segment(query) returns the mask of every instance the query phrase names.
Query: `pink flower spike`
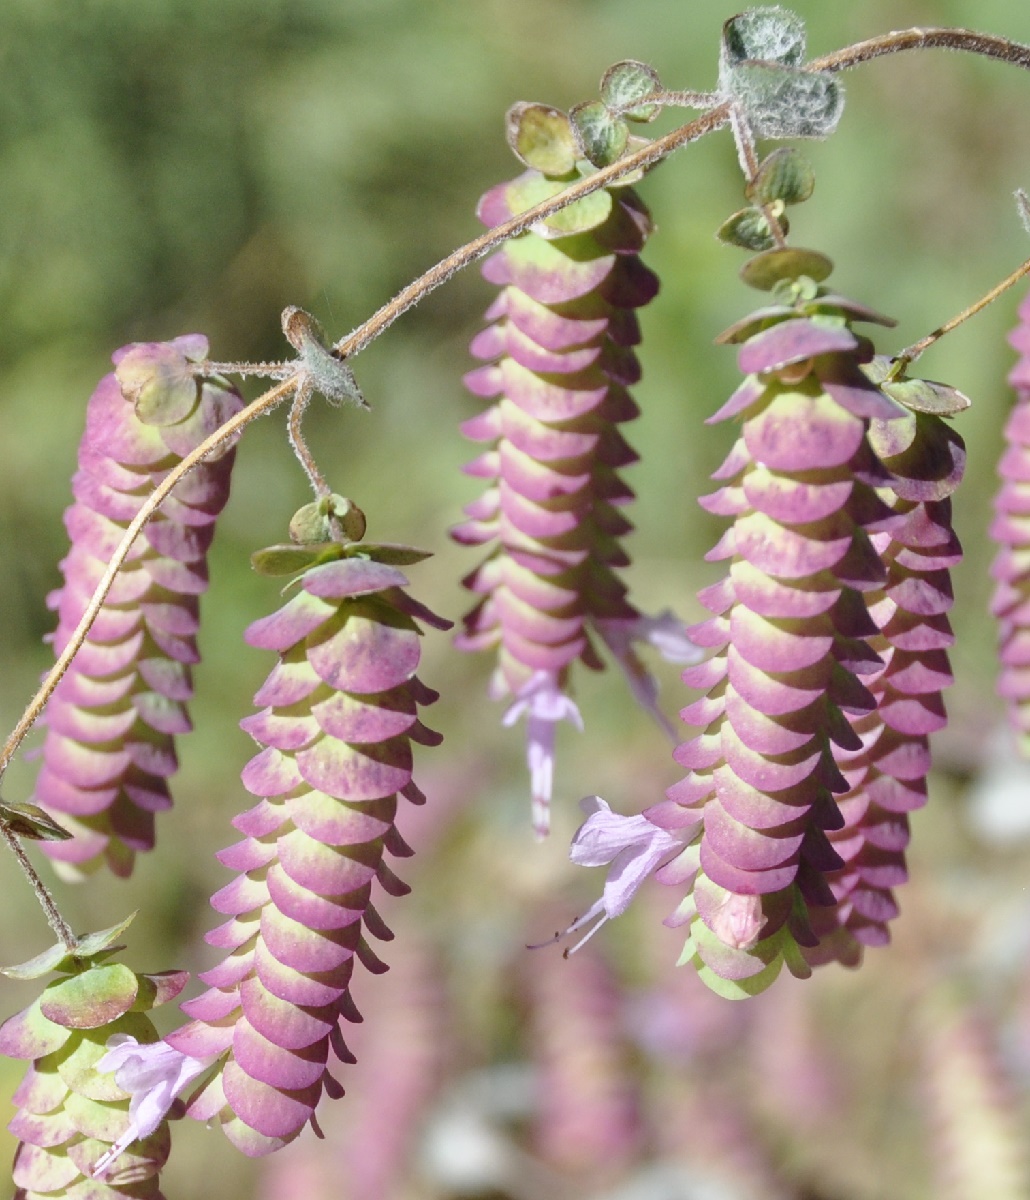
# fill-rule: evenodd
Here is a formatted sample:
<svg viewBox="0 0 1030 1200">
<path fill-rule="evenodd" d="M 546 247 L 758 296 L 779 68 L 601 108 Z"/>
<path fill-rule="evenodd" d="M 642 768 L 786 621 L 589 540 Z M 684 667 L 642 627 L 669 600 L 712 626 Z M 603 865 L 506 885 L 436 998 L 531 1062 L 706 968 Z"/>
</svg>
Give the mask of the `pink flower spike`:
<svg viewBox="0 0 1030 1200">
<path fill-rule="evenodd" d="M 93 1178 L 102 1178 L 114 1162 L 132 1142 L 148 1137 L 155 1131 L 164 1119 L 179 1093 L 214 1063 L 215 1057 L 197 1059 L 186 1056 L 162 1041 L 142 1045 L 131 1035 L 115 1034 L 108 1041 L 106 1054 L 98 1061 L 96 1069 L 102 1073 L 114 1073 L 117 1085 L 130 1094 L 130 1123 L 128 1129 L 95 1163 L 92 1170 Z"/>
<path fill-rule="evenodd" d="M 527 761 L 531 776 L 533 828 L 538 839 L 546 838 L 550 829 L 550 805 L 553 787 L 555 727 L 559 720 L 568 720 L 582 733 L 583 723 L 577 705 L 560 689 L 555 673 L 538 669 L 520 690 L 504 715 L 502 725 L 510 728 L 525 712 L 527 720 Z"/>
<path fill-rule="evenodd" d="M 624 673 L 635 698 L 644 710 L 651 714 L 673 740 L 679 739 L 676 728 L 657 705 L 658 683 L 634 650 L 633 642 L 649 643 L 668 662 L 691 666 L 700 662 L 706 652 L 691 640 L 687 633 L 687 626 L 668 608 L 655 616 L 640 614 L 633 618 L 600 619 L 595 622 L 596 628 Z"/>
</svg>

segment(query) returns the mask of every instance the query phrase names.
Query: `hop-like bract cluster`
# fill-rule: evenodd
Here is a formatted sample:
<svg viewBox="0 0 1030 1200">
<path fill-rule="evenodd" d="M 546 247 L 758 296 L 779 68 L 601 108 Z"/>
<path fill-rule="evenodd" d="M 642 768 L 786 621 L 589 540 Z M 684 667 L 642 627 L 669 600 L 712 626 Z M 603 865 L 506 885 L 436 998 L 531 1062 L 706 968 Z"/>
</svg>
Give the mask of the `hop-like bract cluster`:
<svg viewBox="0 0 1030 1200">
<path fill-rule="evenodd" d="M 55 965 L 60 974 L 32 1005 L 0 1026 L 0 1053 L 13 1058 L 33 1060 L 13 1099 L 18 1109 L 8 1127 L 19 1140 L 13 1175 L 18 1200 L 88 1196 L 94 1200 L 122 1197 L 160 1200 L 159 1173 L 169 1155 L 170 1135 L 164 1113 L 139 1137 L 141 1125 L 130 1097 L 104 1063 L 109 1042 L 150 1045 L 159 1041 L 147 1010 L 178 995 L 189 977 L 183 972 L 140 976 L 104 955 L 68 958 Z M 114 1145 L 121 1152 L 105 1171 L 104 1160 Z"/>
<path fill-rule="evenodd" d="M 740 419 L 741 435 L 715 477 L 723 486 L 701 503 L 710 511 L 733 518 L 732 526 L 708 558 L 730 563 L 728 575 L 699 597 L 713 615 L 691 634 L 716 652 L 703 666 L 686 670 L 684 681 L 707 692 L 682 715 L 703 732 L 677 749 L 676 759 L 689 773 L 648 816 L 661 829 L 682 839 L 685 849 L 658 871 L 658 878 L 689 888 L 671 923 L 690 924 L 684 960 L 692 960 L 707 983 L 729 997 L 752 994 L 769 985 L 785 961 L 797 975 L 809 973 L 804 951 L 818 945 L 808 908 L 836 904 L 827 876 L 845 865 L 828 837 L 845 823 L 833 795 L 849 790 L 836 758 L 862 746 L 851 720 L 874 711 L 876 699 L 864 681 L 883 668 L 868 640 L 878 632 L 863 598 L 886 584 L 886 570 L 872 538 L 891 528 L 898 518 L 877 492 L 890 478 L 868 441 L 870 420 L 892 423 L 906 413 L 861 371 L 872 350 L 851 324 L 883 318 L 800 277 L 793 283 L 793 303 L 772 304 L 734 326 L 722 339 L 741 343 L 738 358 L 746 379 L 713 420 Z"/>
<path fill-rule="evenodd" d="M 804 951 L 811 964 L 835 957 L 848 964 L 858 963 L 863 945 L 884 945 L 889 939 L 887 924 L 898 912 L 892 889 L 908 879 L 904 853 L 909 839 L 908 812 L 925 805 L 930 758 L 929 735 L 947 724 L 941 691 L 953 681 L 947 652 L 954 639 L 947 613 L 952 604 L 950 569 L 961 560 L 961 548 L 951 525 L 951 494 L 961 480 L 966 456 L 961 438 L 937 415 L 910 413 L 905 419 L 871 423 L 870 441 L 890 475 L 890 484 L 879 493 L 896 515 L 889 531 L 871 535 L 887 571 L 882 589 L 865 595 L 879 634 L 869 641 L 885 665 L 866 681 L 877 703 L 874 712 L 852 719 L 862 744 L 855 750 L 839 748 L 836 757 L 851 790 L 836 799 L 845 825 L 829 834 L 830 842 L 846 865 L 826 876 L 837 905 L 811 909 L 812 926 L 821 939 L 818 947 Z"/>
<path fill-rule="evenodd" d="M 1020 358 L 1008 377 L 1018 398 L 1005 426 L 1006 449 L 998 467 L 1002 485 L 995 499 L 995 519 L 991 527 L 991 535 L 1000 547 L 992 569 L 996 585 L 991 609 L 999 624 L 1001 668 L 999 691 L 1007 704 L 1010 721 L 1026 750 L 1030 745 L 1030 300 L 1029 296 L 1019 307 L 1020 323 L 1010 336 L 1011 343 L 1020 353 Z"/>
<path fill-rule="evenodd" d="M 399 794 L 417 803 L 424 799 L 412 781 L 412 742 L 435 745 L 440 739 L 418 721 L 418 708 L 437 699 L 414 675 L 421 655 L 417 620 L 448 627 L 405 593 L 406 580 L 397 566 L 424 556 L 405 547 L 325 547 L 318 563 L 300 574 L 294 596 L 278 612 L 251 625 L 245 637 L 251 645 L 279 652 L 279 661 L 254 699 L 263 709 L 242 725 L 264 747 L 243 770 L 243 783 L 260 802 L 233 822 L 245 837 L 218 857 L 239 876 L 212 898 L 213 907 L 230 919 L 207 938 L 228 953 L 220 965 L 202 975 L 210 990 L 183 1006 L 193 1021 L 167 1037 L 171 1047 L 201 1060 L 228 1053 L 221 1069 L 189 1106 L 190 1116 L 219 1121 L 230 1140 L 248 1156 L 268 1153 L 291 1141 L 311 1118 L 322 1092 L 342 1094 L 327 1067 L 330 1047 L 340 1061 L 352 1061 L 338 1023 L 357 1016 L 349 990 L 355 959 L 374 971 L 384 970 L 365 937 L 390 937 L 370 898 L 374 881 L 393 895 L 407 890 L 389 869 L 383 853 L 410 854 L 393 823 Z"/>
<path fill-rule="evenodd" d="M 198 598 L 207 586 L 206 556 L 217 517 L 227 500 L 234 453 L 230 447 L 203 462 L 176 487 L 137 540 L 71 666 L 48 701 L 43 766 L 36 785 L 36 799 L 75 836 L 42 845 L 69 878 L 79 878 L 105 861 L 118 876 L 130 874 L 136 852 L 153 847 L 155 813 L 171 805 L 168 780 L 178 766 L 173 738 L 191 728 L 185 705 L 192 695 L 191 665 L 197 662 Z M 160 479 L 244 404 L 239 394 L 221 379 L 197 377 L 193 366 L 207 358 L 207 340 L 196 334 L 165 343 L 141 343 L 125 347 L 113 356 L 117 371 L 104 377 L 91 397 L 73 485 L 75 501 L 64 516 L 72 546 L 62 565 L 65 584 L 48 598 L 60 621 L 52 639 L 57 654 L 65 648 L 127 526 Z"/>
<path fill-rule="evenodd" d="M 650 638 L 615 571 L 629 562 L 618 540 L 632 528 L 621 511 L 633 495 L 616 472 L 636 459 L 618 427 L 639 414 L 627 388 L 641 376 L 633 347 L 640 339 L 634 310 L 655 296 L 658 280 L 637 256 L 651 228 L 650 215 L 630 189 L 612 188 L 598 192 L 501 247 L 485 262 L 483 275 L 503 290 L 486 314 L 492 322 L 472 341 L 472 353 L 486 364 L 466 376 L 467 387 L 491 406 L 462 427 L 467 436 L 490 447 L 465 470 L 489 483 L 483 495 L 465 509 L 470 519 L 453 531 L 462 544 L 494 544 L 490 557 L 464 581 L 482 599 L 468 615 L 457 645 L 467 650 L 497 649 L 498 661 L 492 689 L 496 697 L 515 697 L 510 716 L 527 715 L 534 798 L 534 825 L 539 834 L 547 833 L 555 721 L 565 718 L 579 724 L 578 712 L 567 694 L 569 669 L 577 659 L 596 669 L 602 666 L 590 632 L 600 635 L 623 665 L 640 698 L 651 707 L 654 697 L 649 677 L 630 647 L 631 637 Z M 495 226 L 565 185 L 532 170 L 487 192 L 478 213 L 487 226 Z"/>
</svg>

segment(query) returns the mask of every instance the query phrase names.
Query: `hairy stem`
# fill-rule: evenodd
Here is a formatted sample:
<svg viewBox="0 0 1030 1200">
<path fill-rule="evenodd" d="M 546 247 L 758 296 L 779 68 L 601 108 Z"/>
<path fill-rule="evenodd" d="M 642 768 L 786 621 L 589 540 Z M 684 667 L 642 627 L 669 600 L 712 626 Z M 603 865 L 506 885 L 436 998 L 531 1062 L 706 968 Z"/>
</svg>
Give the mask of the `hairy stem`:
<svg viewBox="0 0 1030 1200">
<path fill-rule="evenodd" d="M 310 383 L 299 383 L 288 419 L 288 437 L 294 453 L 304 470 L 316 496 L 320 499 L 331 495 L 331 490 L 320 470 L 314 457 L 307 444 L 302 431 L 303 416 L 313 393 Z"/>
<path fill-rule="evenodd" d="M 407 286 L 354 331 L 334 344 L 333 353 L 342 360 L 355 355 L 383 333 L 395 320 L 462 269 L 486 255 L 493 248 L 584 197 L 637 170 L 654 165 L 678 149 L 723 126 L 731 120 L 731 103 L 726 100 L 684 125 L 570 186 L 559 194 L 485 233 L 450 254 Z M 150 495 L 130 523 L 70 641 L 41 684 L 0 751 L 0 778 L 84 641 L 135 538 L 170 492 L 206 455 L 236 435 L 252 421 L 275 407 L 297 388 L 291 377 L 262 395 L 228 421 L 179 463 Z M 939 48 L 962 50 L 1030 69 L 1030 47 L 1006 39 L 962 29 L 916 28 L 875 37 L 810 62 L 809 71 L 842 71 L 882 56 L 908 50 Z M 0 828 L 5 840 L 18 842 L 10 830 Z M 62 929 L 68 930 L 54 908 L 53 912 Z"/>
<path fill-rule="evenodd" d="M 1007 277 L 991 289 L 982 297 L 924 337 L 906 348 L 894 357 L 893 376 L 897 377 L 938 340 L 981 311 L 1026 275 L 1030 272 L 1030 258 Z"/>
<path fill-rule="evenodd" d="M 757 177 L 760 163 L 758 157 L 753 133 L 746 113 L 740 105 L 734 105 L 730 114 L 730 124 L 737 150 L 739 163 L 748 185 L 752 185 Z M 783 227 L 769 204 L 759 203 L 758 206 L 765 220 L 772 238 L 778 248 L 782 249 L 786 247 L 787 243 Z"/>
<path fill-rule="evenodd" d="M 0 835 L 7 844 L 29 881 L 46 916 L 47 921 L 61 942 L 70 952 L 74 952 L 78 943 L 77 939 L 60 912 L 53 898 L 29 860 L 18 837 L 9 827 L 5 821 L 0 820 Z"/>
<path fill-rule="evenodd" d="M 116 575 L 139 533 L 179 481 L 212 451 L 229 441 L 252 420 L 273 408 L 295 390 L 293 380 L 287 380 L 271 389 L 230 419 L 180 462 L 162 481 L 147 498 L 127 528 L 69 642 L 48 673 L 0 751 L 0 778 L 4 772 L 84 641 L 108 593 Z"/>
</svg>

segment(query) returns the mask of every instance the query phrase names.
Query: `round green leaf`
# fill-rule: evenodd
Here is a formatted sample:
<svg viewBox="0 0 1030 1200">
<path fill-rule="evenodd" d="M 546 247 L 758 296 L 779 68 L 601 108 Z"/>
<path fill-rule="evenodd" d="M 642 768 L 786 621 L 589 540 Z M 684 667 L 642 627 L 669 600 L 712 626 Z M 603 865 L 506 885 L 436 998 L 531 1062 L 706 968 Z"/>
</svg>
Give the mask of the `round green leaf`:
<svg viewBox="0 0 1030 1200">
<path fill-rule="evenodd" d="M 901 379 L 881 384 L 881 389 L 905 407 L 913 411 L 941 416 L 952 416 L 970 407 L 972 402 L 969 397 L 954 387 L 936 381 L 920 379 Z"/>
<path fill-rule="evenodd" d="M 758 204 L 768 204 L 778 200 L 787 205 L 800 203 L 811 197 L 815 183 L 814 171 L 809 162 L 794 147 L 778 147 L 760 164 L 755 178 L 745 191 L 748 199 Z"/>
<path fill-rule="evenodd" d="M 652 121 L 661 109 L 657 103 L 641 104 L 637 102 L 662 90 L 660 79 L 653 67 L 636 60 L 625 60 L 610 67 L 602 78 L 600 85 L 601 99 L 610 110 L 617 110 L 621 115 L 630 120 L 645 122 Z"/>
<path fill-rule="evenodd" d="M 744 108 L 755 134 L 775 138 L 824 138 L 834 131 L 843 112 L 844 92 L 840 82 L 832 74 L 805 71 L 762 62 L 746 62 L 727 69 L 723 83 L 724 91 L 733 96 Z"/>
<path fill-rule="evenodd" d="M 425 551 L 415 547 L 399 544 L 364 544 L 360 547 L 354 547 L 355 556 L 362 556 L 387 565 L 400 566 L 413 564 L 423 561 L 432 556 L 432 552 Z"/>
<path fill-rule="evenodd" d="M 748 60 L 771 61 L 790 66 L 800 66 L 804 61 L 806 42 L 804 21 L 795 14 L 778 6 L 770 6 L 751 9 L 728 19 L 723 25 L 721 54 L 725 63 L 732 64 Z"/>
<path fill-rule="evenodd" d="M 82 973 L 48 985 L 41 998 L 40 1010 L 47 1019 L 66 1028 L 91 1029 L 108 1024 L 129 1010 L 135 1001 L 139 989 L 135 974 L 123 964 L 110 963 L 90 968 Z"/>
<path fill-rule="evenodd" d="M 716 235 L 721 241 L 753 251 L 765 251 L 773 248 L 776 244 L 766 217 L 759 208 L 748 208 L 733 214 L 719 229 Z M 781 226 L 786 233 L 787 227 L 786 222 L 781 219 Z"/>
<path fill-rule="evenodd" d="M 756 256 L 745 263 L 740 272 L 741 278 L 747 285 L 763 291 L 770 291 L 780 280 L 791 280 L 806 276 L 817 282 L 821 282 L 831 274 L 833 267 L 832 261 L 818 252 L 800 248 L 789 247 L 769 250 Z"/>
<path fill-rule="evenodd" d="M 578 155 L 578 146 L 568 117 L 562 111 L 541 104 L 518 102 L 509 109 L 506 115 L 506 133 L 509 146 L 520 160 L 527 166 L 549 176 L 565 176 L 574 169 Z"/>
<path fill-rule="evenodd" d="M 628 127 L 625 121 L 612 115 L 602 101 L 597 101 L 579 105 L 572 109 L 569 115 L 581 145 L 583 156 L 596 166 L 604 166 L 616 161 L 624 152 L 629 139 Z"/>
</svg>

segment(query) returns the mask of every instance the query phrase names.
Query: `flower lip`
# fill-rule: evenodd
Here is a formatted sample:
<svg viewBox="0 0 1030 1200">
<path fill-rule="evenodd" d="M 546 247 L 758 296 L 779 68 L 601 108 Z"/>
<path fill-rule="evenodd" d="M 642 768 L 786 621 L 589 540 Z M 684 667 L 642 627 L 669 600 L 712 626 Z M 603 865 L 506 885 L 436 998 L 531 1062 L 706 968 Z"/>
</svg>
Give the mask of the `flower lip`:
<svg viewBox="0 0 1030 1200">
<path fill-rule="evenodd" d="M 533 827 L 538 838 L 543 839 L 549 832 L 555 749 L 555 726 L 559 720 L 569 720 L 579 731 L 583 729 L 582 717 L 574 701 L 561 690 L 555 672 L 538 669 L 518 691 L 515 699 L 503 716 L 502 725 L 510 727 L 525 713 L 527 722 L 527 761 L 531 776 Z"/>
<path fill-rule="evenodd" d="M 130 1126 L 94 1164 L 91 1173 L 94 1179 L 101 1179 L 116 1160 L 132 1142 L 148 1137 L 159 1127 L 180 1092 L 217 1060 L 213 1057 L 198 1059 L 188 1057 L 162 1041 L 140 1044 L 134 1036 L 116 1033 L 107 1042 L 107 1051 L 97 1064 L 97 1071 L 114 1074 L 117 1085 L 130 1094 Z"/>
<path fill-rule="evenodd" d="M 566 957 L 578 950 L 607 921 L 624 913 L 637 890 L 655 870 L 684 848 L 693 833 L 692 828 L 673 834 L 651 823 L 644 815 L 626 816 L 614 812 L 599 795 L 584 797 L 579 804 L 587 819 L 574 836 L 570 849 L 570 858 L 573 863 L 584 866 L 610 865 L 601 897 L 560 936 L 567 936 L 596 922 L 579 942 L 564 953 Z"/>
</svg>

